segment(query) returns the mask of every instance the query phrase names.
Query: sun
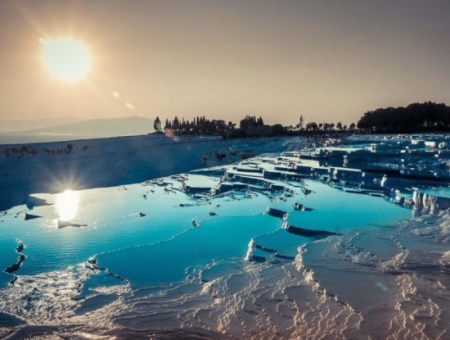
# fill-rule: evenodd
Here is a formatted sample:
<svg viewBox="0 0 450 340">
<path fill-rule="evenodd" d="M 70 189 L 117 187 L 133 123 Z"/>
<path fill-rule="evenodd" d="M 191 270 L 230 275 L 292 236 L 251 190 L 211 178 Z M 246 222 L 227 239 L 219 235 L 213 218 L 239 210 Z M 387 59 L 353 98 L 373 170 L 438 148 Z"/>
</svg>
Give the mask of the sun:
<svg viewBox="0 0 450 340">
<path fill-rule="evenodd" d="M 62 80 L 75 80 L 84 77 L 88 71 L 90 66 L 90 57 L 86 48 L 82 43 L 69 38 L 50 40 L 39 39 L 43 46 L 43 62 L 47 70 L 55 77 Z"/>
</svg>

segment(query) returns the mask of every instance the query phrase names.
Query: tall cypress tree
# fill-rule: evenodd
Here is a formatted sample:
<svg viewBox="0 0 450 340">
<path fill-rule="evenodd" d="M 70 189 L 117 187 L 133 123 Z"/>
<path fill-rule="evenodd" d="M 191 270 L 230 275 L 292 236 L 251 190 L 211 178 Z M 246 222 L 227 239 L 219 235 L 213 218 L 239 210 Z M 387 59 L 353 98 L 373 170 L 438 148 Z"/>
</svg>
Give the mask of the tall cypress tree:
<svg viewBox="0 0 450 340">
<path fill-rule="evenodd" d="M 158 116 L 157 117 L 154 122 L 154 128 L 156 131 L 160 131 L 161 129 L 161 122 Z"/>
</svg>

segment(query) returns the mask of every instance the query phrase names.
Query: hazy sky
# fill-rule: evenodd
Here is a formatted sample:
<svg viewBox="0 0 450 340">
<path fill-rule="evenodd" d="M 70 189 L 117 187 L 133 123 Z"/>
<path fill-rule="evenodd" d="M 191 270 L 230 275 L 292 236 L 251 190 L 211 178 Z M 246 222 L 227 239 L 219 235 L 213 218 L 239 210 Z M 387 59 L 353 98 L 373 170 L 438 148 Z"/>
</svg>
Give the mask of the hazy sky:
<svg viewBox="0 0 450 340">
<path fill-rule="evenodd" d="M 398 106 L 427 100 L 450 103 L 450 0 L 422 0 L 333 0 L 184 0 L 116 0 L 65 1 L 61 0 L 2 1 L 0 7 L 0 119 L 12 119 L 68 116 L 82 118 L 100 118 L 133 115 L 164 118 L 176 116 L 188 118 L 199 115 L 236 121 L 246 114 L 262 116 L 270 123 L 296 124 L 301 114 L 309 121 L 354 122 L 367 110 L 388 106 Z M 68 37 L 84 42 L 91 56 L 91 69 L 84 80 L 65 82 L 53 79 L 43 66 L 41 38 Z M 120 94 L 120 99 L 111 95 L 115 90 Z"/>
</svg>

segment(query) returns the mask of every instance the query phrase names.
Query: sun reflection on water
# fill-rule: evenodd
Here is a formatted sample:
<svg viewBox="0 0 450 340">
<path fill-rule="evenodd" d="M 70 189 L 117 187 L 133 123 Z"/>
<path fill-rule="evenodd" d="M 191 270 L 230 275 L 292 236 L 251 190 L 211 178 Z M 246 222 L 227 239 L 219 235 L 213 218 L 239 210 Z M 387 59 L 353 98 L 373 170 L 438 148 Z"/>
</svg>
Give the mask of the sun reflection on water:
<svg viewBox="0 0 450 340">
<path fill-rule="evenodd" d="M 56 211 L 59 217 L 59 220 L 64 221 L 70 221 L 76 218 L 78 210 L 79 202 L 79 193 L 75 191 L 69 190 L 65 190 L 63 193 L 57 194 L 55 203 Z"/>
</svg>

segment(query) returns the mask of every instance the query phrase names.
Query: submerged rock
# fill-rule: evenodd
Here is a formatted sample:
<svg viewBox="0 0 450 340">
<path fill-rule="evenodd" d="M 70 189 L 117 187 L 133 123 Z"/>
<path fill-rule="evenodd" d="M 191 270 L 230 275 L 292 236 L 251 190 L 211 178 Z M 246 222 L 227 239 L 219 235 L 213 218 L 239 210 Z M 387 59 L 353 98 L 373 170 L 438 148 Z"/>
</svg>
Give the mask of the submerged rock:
<svg viewBox="0 0 450 340">
<path fill-rule="evenodd" d="M 15 274 L 13 277 L 9 282 L 10 285 L 14 285 L 18 278 Z"/>
<path fill-rule="evenodd" d="M 39 197 L 29 196 L 26 204 L 27 208 L 31 210 L 32 209 L 35 207 L 41 206 L 45 206 L 50 205 L 45 199 L 37 198 Z"/>
<path fill-rule="evenodd" d="M 26 213 L 25 216 L 25 221 L 34 219 L 41 218 L 42 216 L 30 214 Z"/>
<path fill-rule="evenodd" d="M 93 270 L 97 270 L 105 272 L 106 275 L 116 278 L 126 283 L 129 283 L 129 280 L 118 275 L 110 272 L 109 271 L 107 268 L 101 267 L 99 266 L 98 261 L 95 257 L 90 257 L 85 263 L 85 267 L 90 269 Z"/>
<path fill-rule="evenodd" d="M 19 269 L 26 258 L 26 256 L 22 254 L 20 254 L 17 259 L 17 262 L 14 264 L 4 269 L 4 272 L 9 274 L 18 270 Z"/>
<path fill-rule="evenodd" d="M 273 253 L 277 253 L 277 250 L 269 248 L 267 248 L 263 246 L 256 244 L 254 244 L 254 247 L 257 249 L 259 249 L 266 252 Z"/>
<path fill-rule="evenodd" d="M 296 202 L 293 205 L 294 209 L 298 211 L 312 211 L 315 209 L 305 207 L 303 204 L 300 204 Z"/>
<path fill-rule="evenodd" d="M 286 212 L 278 209 L 268 207 L 267 210 L 268 214 L 271 216 L 281 218 L 285 220 L 286 220 L 289 215 L 290 214 Z"/>
<path fill-rule="evenodd" d="M 295 257 L 293 256 L 291 256 L 279 254 L 278 253 L 274 255 L 275 257 L 287 260 L 295 260 Z"/>
<path fill-rule="evenodd" d="M 303 191 L 304 195 L 308 195 L 312 193 L 312 190 L 308 189 L 305 187 L 303 187 Z"/>
<path fill-rule="evenodd" d="M 18 245 L 15 250 L 19 253 L 23 251 L 24 247 L 24 245 L 19 239 L 18 241 Z"/>
<path fill-rule="evenodd" d="M 82 224 L 70 223 L 72 222 L 58 220 L 57 225 L 58 225 L 58 229 L 61 229 L 69 227 L 83 227 L 88 225 L 86 224 Z"/>
<path fill-rule="evenodd" d="M 289 233 L 297 235 L 306 237 L 325 238 L 329 236 L 338 235 L 338 233 L 321 230 L 316 230 L 306 229 L 289 225 L 286 221 L 282 228 L 287 230 Z"/>
<path fill-rule="evenodd" d="M 266 261 L 266 258 L 265 257 L 252 254 L 248 257 L 248 261 L 256 262 L 261 263 Z"/>
</svg>

